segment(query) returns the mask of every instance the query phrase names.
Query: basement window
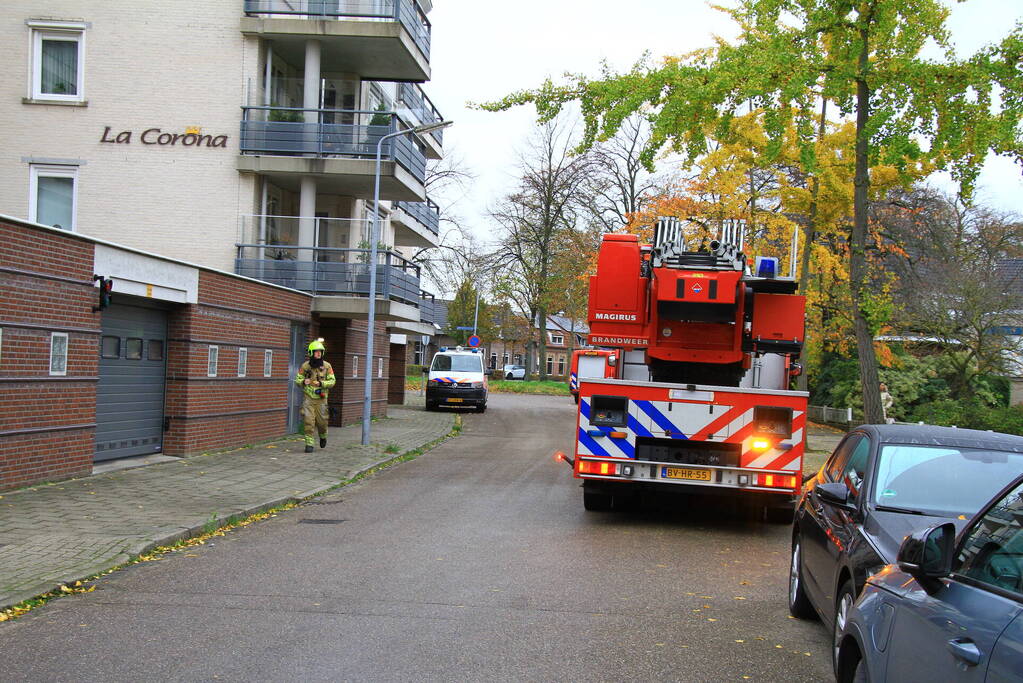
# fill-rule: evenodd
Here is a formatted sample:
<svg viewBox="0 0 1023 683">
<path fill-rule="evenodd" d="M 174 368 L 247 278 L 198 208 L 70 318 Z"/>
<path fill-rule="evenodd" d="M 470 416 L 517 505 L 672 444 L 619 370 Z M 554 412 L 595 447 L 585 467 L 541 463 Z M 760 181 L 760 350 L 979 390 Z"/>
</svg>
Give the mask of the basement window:
<svg viewBox="0 0 1023 683">
<path fill-rule="evenodd" d="M 263 377 L 272 377 L 272 350 L 265 350 L 264 355 Z"/>
<path fill-rule="evenodd" d="M 210 345 L 208 348 L 208 366 L 207 377 L 217 377 L 217 370 L 219 351 L 219 346 Z"/>
<path fill-rule="evenodd" d="M 238 351 L 238 360 L 237 377 L 245 377 L 247 368 L 247 348 L 241 347 Z"/>
</svg>

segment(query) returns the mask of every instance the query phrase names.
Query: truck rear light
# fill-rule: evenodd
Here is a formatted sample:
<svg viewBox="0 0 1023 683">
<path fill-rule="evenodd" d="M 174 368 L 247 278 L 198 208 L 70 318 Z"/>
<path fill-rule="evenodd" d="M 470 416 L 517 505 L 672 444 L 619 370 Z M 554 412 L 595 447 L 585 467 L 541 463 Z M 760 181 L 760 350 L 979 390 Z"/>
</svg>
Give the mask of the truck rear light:
<svg viewBox="0 0 1023 683">
<path fill-rule="evenodd" d="M 758 474 L 758 486 L 773 488 L 783 488 L 794 489 L 797 485 L 797 477 L 793 475 Z"/>
<path fill-rule="evenodd" d="M 629 435 L 625 432 L 617 431 L 612 431 L 607 434 L 612 438 L 625 439 Z"/>
<path fill-rule="evenodd" d="M 769 449 L 771 445 L 770 441 L 766 439 L 754 439 L 752 445 L 752 449 L 761 451 Z"/>
<path fill-rule="evenodd" d="M 591 474 L 608 476 L 617 474 L 617 467 L 616 463 L 601 461 L 592 461 L 577 459 L 577 472 L 581 474 Z"/>
</svg>

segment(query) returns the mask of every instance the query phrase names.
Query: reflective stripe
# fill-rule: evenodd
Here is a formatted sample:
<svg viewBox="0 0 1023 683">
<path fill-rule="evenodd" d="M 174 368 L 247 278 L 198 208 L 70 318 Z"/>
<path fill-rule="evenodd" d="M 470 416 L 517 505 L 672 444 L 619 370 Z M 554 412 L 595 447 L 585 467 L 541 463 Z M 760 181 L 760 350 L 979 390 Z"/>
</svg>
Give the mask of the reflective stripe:
<svg viewBox="0 0 1023 683">
<path fill-rule="evenodd" d="M 649 401 L 642 401 L 638 400 L 633 402 L 660 427 L 666 432 L 666 436 L 675 439 L 688 439 L 688 437 L 662 413 Z"/>
</svg>

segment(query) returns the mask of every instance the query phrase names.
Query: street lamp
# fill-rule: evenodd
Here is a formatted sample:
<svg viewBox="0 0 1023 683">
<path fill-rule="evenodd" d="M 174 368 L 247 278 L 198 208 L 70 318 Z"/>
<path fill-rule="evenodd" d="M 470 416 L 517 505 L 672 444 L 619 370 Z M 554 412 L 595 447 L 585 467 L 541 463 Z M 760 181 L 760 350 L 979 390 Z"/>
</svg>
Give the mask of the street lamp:
<svg viewBox="0 0 1023 683">
<path fill-rule="evenodd" d="M 414 127 L 387 134 L 381 137 L 377 143 L 374 185 L 374 196 L 369 264 L 370 268 L 368 326 L 366 338 L 367 344 L 367 359 L 364 386 L 363 414 L 361 444 L 369 446 L 370 440 L 372 377 L 373 370 L 372 362 L 376 306 L 376 282 L 379 233 L 379 201 L 382 146 L 385 140 L 404 135 L 411 135 L 429 132 L 445 128 L 454 123 L 449 120 Z"/>
</svg>

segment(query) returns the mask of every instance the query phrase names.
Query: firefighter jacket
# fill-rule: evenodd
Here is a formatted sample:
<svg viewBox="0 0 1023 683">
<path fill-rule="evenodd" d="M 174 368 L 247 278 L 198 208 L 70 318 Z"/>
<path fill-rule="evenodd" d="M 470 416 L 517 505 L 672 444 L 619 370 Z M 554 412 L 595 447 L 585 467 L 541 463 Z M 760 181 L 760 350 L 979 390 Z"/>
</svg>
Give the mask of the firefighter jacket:
<svg viewBox="0 0 1023 683">
<path fill-rule="evenodd" d="M 335 384 L 336 380 L 331 364 L 325 360 L 320 368 L 313 368 L 307 360 L 300 367 L 295 379 L 295 383 L 302 388 L 306 396 L 312 399 L 327 399 L 330 390 Z M 319 386 L 308 385 L 304 384 L 304 379 L 319 380 Z"/>
</svg>

